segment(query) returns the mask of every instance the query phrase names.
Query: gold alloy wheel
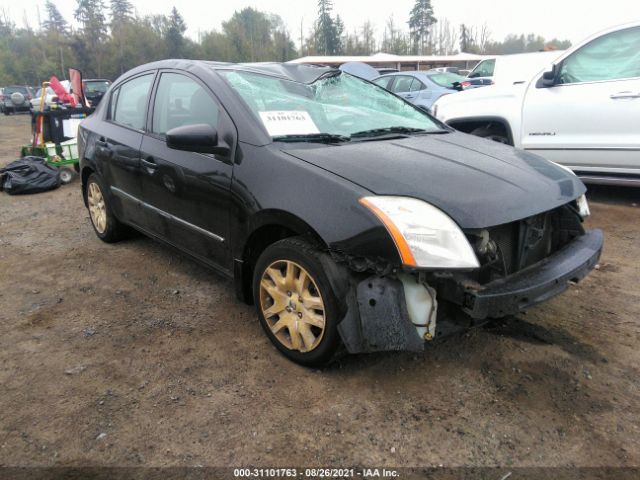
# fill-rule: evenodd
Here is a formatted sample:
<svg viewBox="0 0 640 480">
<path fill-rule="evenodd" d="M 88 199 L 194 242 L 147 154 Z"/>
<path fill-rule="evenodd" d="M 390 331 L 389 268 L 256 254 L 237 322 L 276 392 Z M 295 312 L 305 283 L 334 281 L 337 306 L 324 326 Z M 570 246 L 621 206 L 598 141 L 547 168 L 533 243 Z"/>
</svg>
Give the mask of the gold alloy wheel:
<svg viewBox="0 0 640 480">
<path fill-rule="evenodd" d="M 289 260 L 279 260 L 272 263 L 263 273 L 260 283 L 260 306 L 264 317 L 271 331 L 281 344 L 290 350 L 294 350 L 304 353 L 314 350 L 322 340 L 325 328 L 325 309 L 322 297 L 313 278 L 303 267 Z"/>
<path fill-rule="evenodd" d="M 89 210 L 92 222 L 98 232 L 102 235 L 105 231 L 107 226 L 107 216 L 105 202 L 101 190 L 97 183 L 91 182 L 88 188 L 88 193 L 87 197 L 89 206 Z"/>
</svg>

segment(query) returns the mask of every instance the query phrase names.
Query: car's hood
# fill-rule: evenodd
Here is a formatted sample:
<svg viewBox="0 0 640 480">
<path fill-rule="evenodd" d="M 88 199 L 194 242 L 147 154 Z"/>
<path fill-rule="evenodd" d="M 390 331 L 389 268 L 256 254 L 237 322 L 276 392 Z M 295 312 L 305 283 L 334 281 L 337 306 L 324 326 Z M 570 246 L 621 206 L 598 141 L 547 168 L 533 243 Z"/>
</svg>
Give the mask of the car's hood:
<svg viewBox="0 0 640 480">
<path fill-rule="evenodd" d="M 488 140 L 460 133 L 449 133 L 409 137 L 405 139 L 363 142 L 316 148 L 286 148 L 286 153 L 345 178 L 378 195 L 395 195 L 419 198 L 436 206 L 448 214 L 463 228 L 482 228 L 506 223 L 531 216 L 554 208 L 573 200 L 585 192 L 585 187 L 577 177 L 554 164 L 533 154 Z"/>
</svg>

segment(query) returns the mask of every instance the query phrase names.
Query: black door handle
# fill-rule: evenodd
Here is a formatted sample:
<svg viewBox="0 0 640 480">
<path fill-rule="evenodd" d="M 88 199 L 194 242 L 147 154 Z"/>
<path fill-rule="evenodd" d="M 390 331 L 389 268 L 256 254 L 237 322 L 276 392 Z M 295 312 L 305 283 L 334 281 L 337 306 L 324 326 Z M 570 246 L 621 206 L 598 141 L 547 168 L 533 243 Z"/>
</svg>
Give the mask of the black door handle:
<svg viewBox="0 0 640 480">
<path fill-rule="evenodd" d="M 108 143 L 106 142 L 104 138 L 101 138 L 95 142 L 96 148 L 97 151 L 99 155 L 109 158 L 113 158 L 113 150 L 112 150 L 108 147 Z"/>
<path fill-rule="evenodd" d="M 148 173 L 150 174 L 154 173 L 158 166 L 154 159 L 151 157 L 147 157 L 146 159 L 142 158 L 141 161 L 142 165 L 146 168 Z"/>
</svg>

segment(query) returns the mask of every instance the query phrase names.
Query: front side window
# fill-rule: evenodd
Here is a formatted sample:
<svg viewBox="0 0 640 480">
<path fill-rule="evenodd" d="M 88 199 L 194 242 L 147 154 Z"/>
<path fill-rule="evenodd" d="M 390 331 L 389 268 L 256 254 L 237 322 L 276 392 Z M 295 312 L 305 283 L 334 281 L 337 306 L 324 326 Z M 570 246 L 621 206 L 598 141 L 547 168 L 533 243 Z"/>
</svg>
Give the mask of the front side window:
<svg viewBox="0 0 640 480">
<path fill-rule="evenodd" d="M 479 63 L 472 71 L 469 75 L 468 78 L 491 77 L 494 75 L 495 65 L 496 59 L 490 59 L 488 60 L 484 60 Z"/>
<path fill-rule="evenodd" d="M 634 27 L 605 35 L 590 42 L 563 61 L 559 75 L 559 84 L 574 83 L 613 80 L 640 77 L 640 27 Z"/>
<path fill-rule="evenodd" d="M 154 74 L 148 74 L 133 79 L 121 85 L 112 97 L 110 115 L 111 120 L 118 124 L 140 130 L 144 130 L 146 110 L 150 93 L 150 89 L 154 78 Z"/>
<path fill-rule="evenodd" d="M 219 108 L 208 92 L 197 82 L 186 76 L 174 73 L 163 73 L 160 79 L 154 103 L 152 129 L 155 134 L 163 135 L 173 128 L 185 125 L 206 124 L 216 128 L 218 123 Z"/>
<path fill-rule="evenodd" d="M 438 131 L 442 128 L 422 112 L 403 100 L 370 83 L 348 74 L 341 73 L 328 77 L 321 78 L 310 84 L 305 84 L 276 77 L 242 71 L 220 71 L 221 74 L 261 121 L 271 136 L 295 135 L 325 133 L 344 136 L 350 136 L 355 133 L 375 129 L 404 128 L 431 131 Z"/>
</svg>

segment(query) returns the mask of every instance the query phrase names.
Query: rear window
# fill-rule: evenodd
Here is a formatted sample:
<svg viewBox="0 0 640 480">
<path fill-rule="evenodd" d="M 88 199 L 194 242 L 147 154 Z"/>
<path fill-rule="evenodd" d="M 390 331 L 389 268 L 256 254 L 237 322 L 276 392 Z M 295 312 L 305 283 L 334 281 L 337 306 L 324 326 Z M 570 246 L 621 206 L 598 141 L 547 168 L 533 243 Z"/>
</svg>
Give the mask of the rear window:
<svg viewBox="0 0 640 480">
<path fill-rule="evenodd" d="M 449 88 L 453 87 L 453 84 L 457 82 L 460 83 L 465 79 L 461 76 L 454 73 L 446 72 L 441 73 L 429 75 L 430 80 L 437 84 L 437 85 Z"/>
<path fill-rule="evenodd" d="M 494 73 L 496 59 L 491 59 L 489 60 L 485 60 L 479 63 L 472 71 L 469 75 L 469 78 L 488 77 L 493 77 Z"/>
<path fill-rule="evenodd" d="M 27 95 L 29 93 L 27 87 L 14 86 L 12 87 L 6 87 L 4 91 L 5 94 L 9 94 L 17 92 Z"/>
<path fill-rule="evenodd" d="M 88 81 L 84 83 L 84 88 L 85 94 L 100 93 L 105 93 L 108 89 L 110 82 L 106 81 Z"/>
</svg>

